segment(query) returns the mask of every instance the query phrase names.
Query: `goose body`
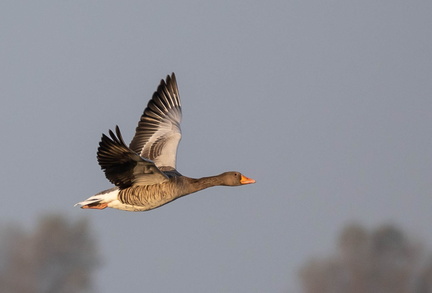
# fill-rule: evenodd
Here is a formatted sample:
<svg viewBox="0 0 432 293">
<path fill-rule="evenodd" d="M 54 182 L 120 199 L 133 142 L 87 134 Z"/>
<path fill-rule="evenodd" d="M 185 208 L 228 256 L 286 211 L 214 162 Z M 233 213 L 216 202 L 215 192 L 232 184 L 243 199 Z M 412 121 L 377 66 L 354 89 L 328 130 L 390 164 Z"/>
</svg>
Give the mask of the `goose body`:
<svg viewBox="0 0 432 293">
<path fill-rule="evenodd" d="M 103 209 L 107 207 L 129 211 L 144 211 L 154 209 L 183 196 L 214 186 L 237 186 L 256 182 L 236 171 L 223 173 L 219 175 L 195 179 L 181 175 L 176 169 L 176 154 L 178 145 L 181 138 L 180 122 L 182 117 L 180 100 L 175 76 L 174 72 L 164 80 L 163 79 L 143 113 L 136 129 L 136 133 L 129 146 L 125 144 L 118 125 L 113 133 L 110 129 L 109 136 L 103 134 L 99 146 L 97 154 L 98 161 L 108 180 L 116 186 L 103 191 L 76 204 L 86 209 Z"/>
</svg>

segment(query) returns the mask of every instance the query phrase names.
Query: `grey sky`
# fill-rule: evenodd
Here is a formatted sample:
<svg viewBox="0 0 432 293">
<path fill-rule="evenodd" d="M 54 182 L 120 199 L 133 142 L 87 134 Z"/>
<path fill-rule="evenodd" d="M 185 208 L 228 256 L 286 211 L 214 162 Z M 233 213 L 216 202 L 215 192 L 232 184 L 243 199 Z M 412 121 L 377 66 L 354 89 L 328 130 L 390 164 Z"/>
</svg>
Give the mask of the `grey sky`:
<svg viewBox="0 0 432 293">
<path fill-rule="evenodd" d="M 1 1 L 0 6 L 0 85 L 1 174 L 3 202 L 0 206 L 0 221 L 19 221 L 30 228 L 40 214 L 54 211 L 74 217 L 89 216 L 100 243 L 104 264 L 97 276 L 98 292 L 175 292 L 296 292 L 296 271 L 308 257 L 330 251 L 339 230 L 351 220 L 370 226 L 393 222 L 431 246 L 432 200 L 432 36 L 432 1 L 159 1 L 74 1 Z M 178 168 L 183 174 L 194 177 L 217 174 L 227 170 L 237 170 L 257 180 L 256 184 L 239 188 L 213 188 L 184 198 L 151 212 L 131 213 L 114 210 L 86 211 L 71 206 L 110 185 L 96 161 L 95 154 L 101 134 L 118 123 L 126 140 L 130 140 L 145 105 L 161 79 L 172 71 L 176 72 L 183 108 L 182 139 L 178 154 Z"/>
</svg>

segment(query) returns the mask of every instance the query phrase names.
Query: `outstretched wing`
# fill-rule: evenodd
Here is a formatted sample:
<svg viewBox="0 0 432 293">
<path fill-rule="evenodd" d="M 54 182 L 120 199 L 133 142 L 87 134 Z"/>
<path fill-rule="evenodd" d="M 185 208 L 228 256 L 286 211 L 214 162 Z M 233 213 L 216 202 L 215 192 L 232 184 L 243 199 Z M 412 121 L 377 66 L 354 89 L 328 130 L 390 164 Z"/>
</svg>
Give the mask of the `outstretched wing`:
<svg viewBox="0 0 432 293">
<path fill-rule="evenodd" d="M 148 185 L 157 184 L 166 180 L 168 177 L 159 170 L 151 160 L 147 160 L 141 157 L 129 148 L 125 144 L 121 135 L 119 127 L 116 125 L 116 135 L 110 129 L 109 133 L 110 137 L 103 134 L 97 153 L 97 158 L 98 162 L 105 174 L 107 179 L 121 189 L 129 187 L 133 185 Z"/>
<path fill-rule="evenodd" d="M 158 168 L 164 171 L 171 170 L 175 170 L 176 166 L 176 154 L 178 145 L 181 138 L 181 133 L 180 124 L 182 116 L 180 99 L 175 75 L 173 72 L 170 76 L 168 75 L 165 81 L 161 80 L 160 84 L 152 97 L 143 113 L 136 129 L 136 133 L 130 144 L 130 149 L 137 153 L 142 157 L 153 161 Z"/>
</svg>

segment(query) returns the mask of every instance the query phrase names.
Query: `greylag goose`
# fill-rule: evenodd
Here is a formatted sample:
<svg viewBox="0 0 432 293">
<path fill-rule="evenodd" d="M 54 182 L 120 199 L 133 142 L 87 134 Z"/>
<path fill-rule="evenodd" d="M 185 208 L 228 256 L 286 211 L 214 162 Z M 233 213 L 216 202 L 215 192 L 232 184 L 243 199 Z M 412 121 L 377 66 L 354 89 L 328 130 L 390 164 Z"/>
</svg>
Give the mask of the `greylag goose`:
<svg viewBox="0 0 432 293">
<path fill-rule="evenodd" d="M 108 180 L 116 186 L 103 191 L 83 201 L 76 204 L 85 209 L 104 209 L 108 207 L 128 211 L 144 211 L 154 209 L 170 202 L 180 197 L 214 186 L 236 186 L 255 183 L 255 180 L 249 178 L 238 172 L 226 172 L 216 176 L 205 177 L 197 179 L 187 177 L 180 174 L 176 169 L 176 154 L 181 135 L 180 124 L 182 116 L 180 99 L 175 74 L 172 75 L 161 81 L 143 113 L 136 129 L 136 133 L 129 146 L 125 144 L 118 126 L 116 126 L 115 133 L 109 129 L 109 136 L 103 134 L 98 148 L 97 159 Z"/>
</svg>

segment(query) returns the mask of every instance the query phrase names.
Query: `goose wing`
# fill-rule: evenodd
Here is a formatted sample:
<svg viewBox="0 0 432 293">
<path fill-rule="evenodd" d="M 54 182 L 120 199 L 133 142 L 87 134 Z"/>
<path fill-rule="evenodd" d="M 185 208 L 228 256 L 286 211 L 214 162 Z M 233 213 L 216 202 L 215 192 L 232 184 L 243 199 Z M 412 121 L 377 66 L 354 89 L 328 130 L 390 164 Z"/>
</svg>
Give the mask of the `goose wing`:
<svg viewBox="0 0 432 293">
<path fill-rule="evenodd" d="M 162 182 L 168 180 L 168 177 L 158 169 L 152 161 L 143 158 L 125 145 L 119 127 L 116 125 L 116 135 L 110 129 L 109 133 L 110 137 L 104 134 L 103 135 L 98 149 L 97 156 L 98 162 L 105 174 L 107 179 L 121 189 L 129 187 L 133 185 L 148 185 L 157 184 Z"/>
<path fill-rule="evenodd" d="M 175 170 L 176 166 L 176 154 L 178 145 L 181 138 L 181 133 L 180 124 L 182 116 L 180 99 L 175 74 L 173 73 L 167 76 L 166 80 L 161 80 L 160 84 L 152 97 L 143 113 L 136 129 L 136 133 L 130 144 L 130 149 L 138 154 L 142 157 L 153 161 L 158 168 L 164 171 L 171 170 Z"/>
</svg>

